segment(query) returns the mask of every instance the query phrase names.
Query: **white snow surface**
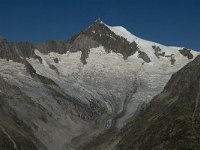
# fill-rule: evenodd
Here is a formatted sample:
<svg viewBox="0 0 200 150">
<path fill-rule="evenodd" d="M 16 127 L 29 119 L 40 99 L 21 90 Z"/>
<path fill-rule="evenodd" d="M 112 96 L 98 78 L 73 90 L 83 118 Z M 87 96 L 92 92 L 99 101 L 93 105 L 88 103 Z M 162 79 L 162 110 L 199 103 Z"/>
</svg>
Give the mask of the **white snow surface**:
<svg viewBox="0 0 200 150">
<path fill-rule="evenodd" d="M 169 58 L 161 58 L 156 60 L 150 63 L 146 63 L 141 59 L 138 58 L 138 52 L 128 58 L 127 60 L 124 60 L 121 54 L 113 53 L 106 53 L 104 47 L 91 48 L 90 51 L 89 57 L 87 60 L 87 64 L 83 65 L 80 59 L 81 55 L 81 52 L 76 52 L 74 53 L 68 52 L 65 54 L 59 54 L 52 52 L 46 55 L 41 53 L 37 50 L 35 50 L 36 55 L 40 56 L 43 62 L 45 62 L 41 64 L 38 60 L 32 58 L 27 60 L 30 62 L 37 72 L 37 73 L 52 79 L 69 95 L 76 98 L 80 100 L 84 103 L 89 104 L 89 100 L 96 99 L 104 104 L 107 108 L 108 112 L 112 114 L 118 112 L 118 113 L 122 111 L 123 107 L 127 94 L 131 92 L 132 85 L 135 81 L 138 86 L 137 91 L 133 96 L 131 100 L 127 106 L 126 115 L 120 119 L 119 118 L 118 126 L 122 127 L 125 121 L 133 114 L 142 103 L 146 103 L 150 101 L 155 95 L 162 91 L 163 88 L 173 73 L 177 71 L 191 60 L 189 60 L 181 55 L 174 53 L 175 55 L 176 61 L 175 65 L 171 65 Z M 53 65 L 58 69 L 58 73 L 50 68 L 49 65 Z M 58 58 L 59 63 L 54 63 L 54 58 Z M 170 51 L 175 52 L 177 48 L 171 48 Z M 113 102 L 117 103 L 115 107 Z"/>
</svg>

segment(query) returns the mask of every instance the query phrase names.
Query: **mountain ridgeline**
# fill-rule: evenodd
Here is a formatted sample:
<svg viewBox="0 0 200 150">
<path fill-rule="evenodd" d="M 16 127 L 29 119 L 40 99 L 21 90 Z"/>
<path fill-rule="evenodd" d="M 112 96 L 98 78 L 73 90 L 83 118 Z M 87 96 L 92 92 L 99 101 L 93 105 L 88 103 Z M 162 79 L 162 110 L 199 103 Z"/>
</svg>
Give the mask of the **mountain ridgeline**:
<svg viewBox="0 0 200 150">
<path fill-rule="evenodd" d="M 131 42 L 127 41 L 126 37 L 116 35 L 113 31 L 100 20 L 96 20 L 94 24 L 90 25 L 88 29 L 84 30 L 67 41 L 58 41 L 50 40 L 40 44 L 33 44 L 29 42 L 8 42 L 5 38 L 1 37 L 0 40 L 0 57 L 8 60 L 12 60 L 20 63 L 22 59 L 27 58 L 33 57 L 38 58 L 35 55 L 34 50 L 37 49 L 42 53 L 56 52 L 60 54 L 64 54 L 68 51 L 73 52 L 81 51 L 82 53 L 81 58 L 80 58 L 83 64 L 86 64 L 91 48 L 102 46 L 104 47 L 107 53 L 113 51 L 113 52 L 122 54 L 124 59 L 126 59 L 137 51 L 139 53 L 138 57 L 143 59 L 143 60 L 148 63 L 152 61 L 147 54 L 139 49 L 137 44 L 135 41 Z M 193 57 L 192 53 L 189 52 L 192 50 L 185 48 L 179 50 L 181 54 L 191 60 Z M 156 51 L 154 52 L 157 57 L 162 56 L 164 57 L 166 55 L 164 53 L 160 54 L 157 52 L 161 51 L 159 46 L 152 45 L 152 48 Z M 169 55 L 165 57 L 170 57 Z"/>
</svg>

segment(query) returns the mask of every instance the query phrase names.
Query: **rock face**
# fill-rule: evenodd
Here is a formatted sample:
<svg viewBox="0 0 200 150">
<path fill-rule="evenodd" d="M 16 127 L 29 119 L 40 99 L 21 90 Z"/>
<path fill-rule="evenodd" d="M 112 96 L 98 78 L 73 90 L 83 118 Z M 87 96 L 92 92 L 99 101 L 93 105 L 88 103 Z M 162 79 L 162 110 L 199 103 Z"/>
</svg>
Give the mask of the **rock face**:
<svg viewBox="0 0 200 150">
<path fill-rule="evenodd" d="M 173 53 L 170 55 L 165 55 L 165 52 L 160 52 L 162 51 L 160 47 L 158 46 L 152 46 L 152 48 L 153 48 L 155 52 L 154 53 L 158 59 L 161 57 L 171 58 L 170 59 L 171 65 L 174 65 L 176 61 L 175 56 Z M 182 51 L 183 50 L 179 50 L 180 54 Z M 186 56 L 188 55 L 184 55 L 182 56 Z M 192 58 L 187 58 L 190 59 Z"/>
<path fill-rule="evenodd" d="M 188 64 L 172 76 L 162 92 L 158 95 L 137 114 L 134 119 L 125 126 L 120 132 L 120 133 L 113 138 L 109 144 L 107 143 L 101 147 L 102 149 L 125 150 L 169 150 L 173 149 L 178 150 L 186 150 L 190 149 L 195 150 L 200 149 L 200 144 L 199 140 L 200 136 L 200 112 L 200 107 L 199 103 L 200 99 L 200 55 L 196 59 Z M 97 150 L 98 148 L 99 144 L 96 148 Z"/>
<path fill-rule="evenodd" d="M 34 47 L 31 43 L 25 42 L 14 43 L 10 43 L 5 39 L 1 39 L 0 42 L 0 57 L 3 58 L 7 59 L 8 60 L 14 60 L 12 61 L 20 62 L 21 61 L 21 57 L 29 57 L 33 55 L 34 53 Z"/>
<path fill-rule="evenodd" d="M 182 48 L 184 49 L 179 50 L 182 55 L 187 57 L 188 59 L 192 59 L 193 57 L 193 56 L 190 52 L 191 50 L 186 48 Z"/>
<path fill-rule="evenodd" d="M 107 25 L 98 19 L 97 21 L 89 27 L 67 41 L 47 41 L 43 43 L 35 45 L 28 42 L 21 42 L 15 43 L 9 42 L 3 38 L 0 39 L 0 99 L 1 97 L 0 109 L 2 116 L 0 122 L 0 135 L 1 133 L 0 149 L 27 149 L 27 144 L 30 145 L 29 149 L 67 150 L 72 149 L 80 149 L 80 147 L 92 139 L 105 132 L 112 136 L 120 129 L 124 127 L 128 121 L 142 106 L 147 104 L 156 95 L 161 92 L 171 75 L 193 59 L 188 59 L 188 55 L 182 55 L 179 47 L 169 47 L 156 43 L 146 41 L 135 36 L 122 27 L 112 27 Z M 189 51 L 195 58 L 199 52 Z"/>
<path fill-rule="evenodd" d="M 94 41 L 98 41 L 99 45 L 98 46 L 102 45 L 106 50 L 108 52 L 112 51 L 116 53 L 119 53 L 123 55 L 124 59 L 126 59 L 130 56 L 134 54 L 137 50 L 137 44 L 134 42 L 130 43 L 123 37 L 118 36 L 107 27 L 102 21 L 98 20 L 93 24 L 93 25 L 89 27 L 89 29 L 84 32 L 87 36 L 91 37 Z M 90 47 L 93 48 L 95 47 Z"/>
</svg>

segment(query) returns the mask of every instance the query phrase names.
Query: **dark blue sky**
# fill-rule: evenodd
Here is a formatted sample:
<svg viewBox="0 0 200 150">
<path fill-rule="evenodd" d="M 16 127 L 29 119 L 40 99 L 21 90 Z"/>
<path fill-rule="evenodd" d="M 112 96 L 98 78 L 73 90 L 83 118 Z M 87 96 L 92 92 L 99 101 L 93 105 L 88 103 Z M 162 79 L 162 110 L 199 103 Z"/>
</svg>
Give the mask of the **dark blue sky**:
<svg viewBox="0 0 200 150">
<path fill-rule="evenodd" d="M 97 19 L 100 18 L 106 23 L 110 25 L 119 25 L 123 26 L 136 35 L 145 39 L 161 43 L 167 45 L 188 47 L 196 50 L 200 50 L 200 0 L 68 0 L 64 1 L 38 0 L 30 1 L 32 0 L 0 0 L 0 33 L 6 37 L 9 41 L 30 41 L 36 43 L 51 39 L 60 40 L 66 40 L 73 35 L 86 28 Z"/>
</svg>

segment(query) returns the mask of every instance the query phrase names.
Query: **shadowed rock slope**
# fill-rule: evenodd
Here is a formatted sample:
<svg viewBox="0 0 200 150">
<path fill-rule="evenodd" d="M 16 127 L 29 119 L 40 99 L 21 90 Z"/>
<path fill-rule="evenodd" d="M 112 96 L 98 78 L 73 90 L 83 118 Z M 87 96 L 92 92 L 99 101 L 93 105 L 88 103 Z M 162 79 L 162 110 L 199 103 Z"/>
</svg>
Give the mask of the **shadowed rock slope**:
<svg viewBox="0 0 200 150">
<path fill-rule="evenodd" d="M 1 78 L 0 79 L 0 87 L 1 85 L 0 92 L 0 119 L 1 117 L 0 124 L 0 149 L 3 150 L 23 150 L 27 149 L 31 150 L 35 150 L 39 149 L 36 147 L 40 147 L 40 149 L 45 150 L 46 148 L 35 138 L 33 134 L 33 130 L 28 126 L 24 120 L 21 120 L 16 111 L 10 104 L 13 103 L 13 105 L 16 105 L 16 101 L 20 101 L 21 105 L 32 105 L 30 98 L 20 91 L 21 90 L 17 87 L 8 83 Z M 38 109 L 38 113 L 40 112 Z"/>
<path fill-rule="evenodd" d="M 120 133 L 110 140 L 108 141 L 104 140 L 103 144 L 96 141 L 89 143 L 85 148 L 93 149 L 134 150 L 189 150 L 199 150 L 200 148 L 200 84 L 200 55 L 195 60 L 191 62 L 176 73 L 174 74 L 165 87 L 162 93 L 158 95 L 146 106 L 136 115 L 134 119 L 127 124 L 120 132 Z M 99 137 L 97 138 L 100 140 L 103 138 Z"/>
</svg>

